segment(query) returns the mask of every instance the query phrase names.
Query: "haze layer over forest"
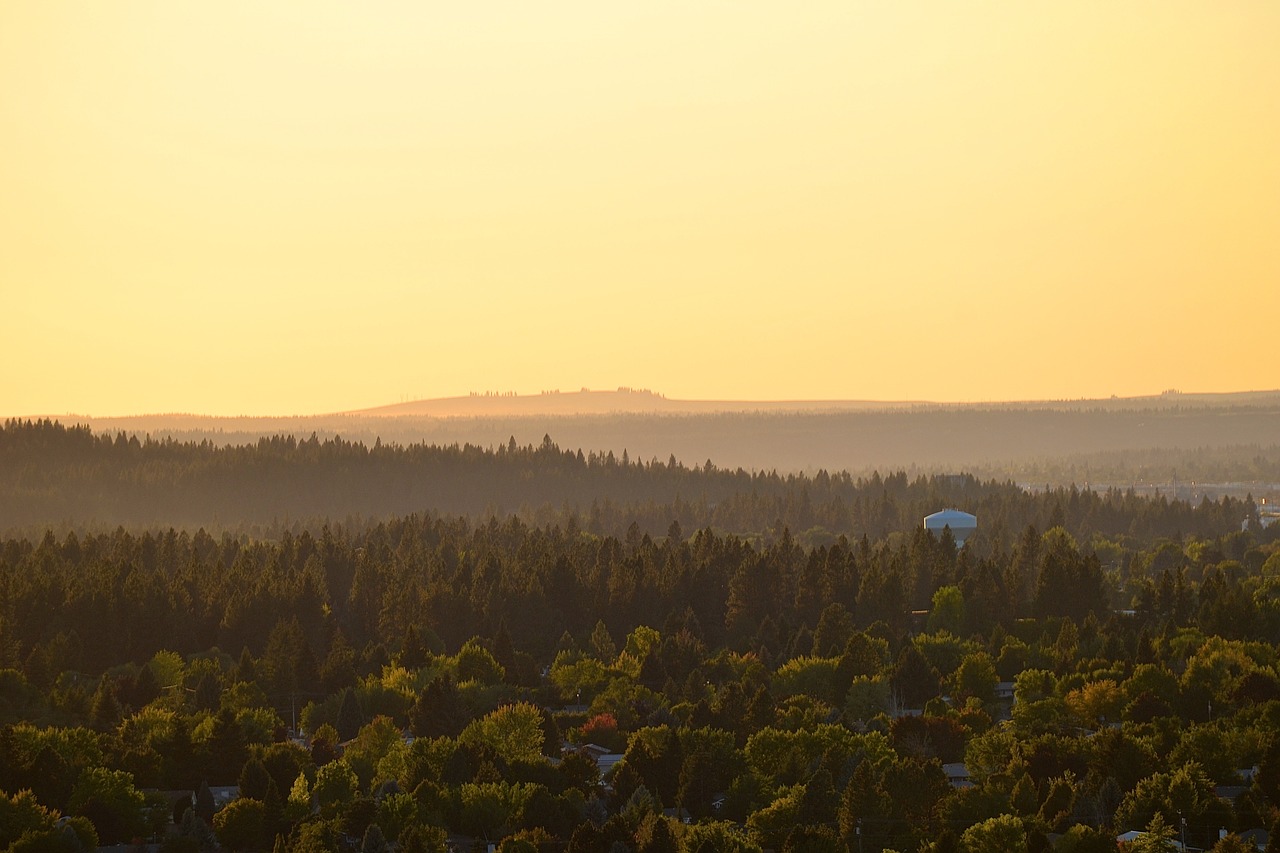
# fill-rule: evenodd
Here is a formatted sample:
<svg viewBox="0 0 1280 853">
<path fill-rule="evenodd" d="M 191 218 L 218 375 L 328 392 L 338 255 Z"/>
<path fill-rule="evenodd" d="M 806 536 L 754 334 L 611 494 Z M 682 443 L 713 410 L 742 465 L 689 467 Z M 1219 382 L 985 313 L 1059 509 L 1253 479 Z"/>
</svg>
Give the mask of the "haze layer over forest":
<svg viewBox="0 0 1280 853">
<path fill-rule="evenodd" d="M 616 392 L 580 392 L 523 397 L 499 394 L 401 404 L 365 411 L 310 417 L 270 418 L 215 418 L 181 414 L 116 418 L 63 417 L 65 424 L 83 424 L 102 434 L 126 433 L 224 445 L 256 443 L 260 438 L 282 435 L 336 437 L 373 447 L 376 443 L 501 446 L 514 439 L 517 445 L 538 445 L 546 435 L 562 448 L 648 460 L 673 457 L 689 467 L 710 461 L 721 468 L 787 472 L 847 471 L 860 476 L 877 471 L 968 472 L 1031 484 L 1177 485 L 1194 482 L 1272 485 L 1280 481 L 1276 463 L 1280 392 L 1204 395 L 1169 393 L 1152 397 L 986 404 L 876 403 L 863 401 L 761 402 L 678 401 L 647 391 L 620 390 Z"/>
<path fill-rule="evenodd" d="M 882 534 L 914 525 L 921 515 L 945 505 L 973 505 L 987 495 L 1022 491 L 1006 476 L 983 483 L 969 475 L 934 475 L 909 507 L 884 505 L 886 480 L 908 481 L 904 472 L 855 477 L 846 471 L 783 475 L 717 466 L 712 460 L 687 466 L 670 453 L 665 460 L 560 447 L 547 434 L 537 443 L 519 444 L 514 437 L 489 449 L 472 444 L 365 444 L 336 437 L 277 435 L 244 445 L 93 433 L 86 427 L 47 422 L 6 422 L 0 433 L 0 528 L 38 530 L 47 525 L 180 526 L 231 529 L 293 521 L 375 518 L 426 511 L 477 518 L 518 514 L 542 524 L 581 515 L 592 530 L 623 528 L 632 521 L 656 536 L 673 517 L 691 529 L 709 526 L 748 535 L 784 526 L 814 532 L 816 536 Z M 1256 476 L 1254 489 L 1225 489 L 1226 496 L 1275 500 L 1274 488 L 1262 480 L 1280 481 L 1280 465 L 1274 452 L 1259 452 L 1246 463 Z M 1202 450 L 1185 455 L 1216 474 L 1228 469 L 1232 450 L 1217 458 Z M 799 442 L 808 417 L 797 415 L 781 420 Z M 1219 494 L 1174 492 L 1190 505 Z M 904 418 L 955 417 L 946 413 L 924 413 Z M 1151 459 L 1169 463 L 1168 453 L 1151 451 Z M 1239 525 L 1254 511 L 1237 512 Z M 1052 413 L 1030 413 L 1052 422 Z"/>
</svg>

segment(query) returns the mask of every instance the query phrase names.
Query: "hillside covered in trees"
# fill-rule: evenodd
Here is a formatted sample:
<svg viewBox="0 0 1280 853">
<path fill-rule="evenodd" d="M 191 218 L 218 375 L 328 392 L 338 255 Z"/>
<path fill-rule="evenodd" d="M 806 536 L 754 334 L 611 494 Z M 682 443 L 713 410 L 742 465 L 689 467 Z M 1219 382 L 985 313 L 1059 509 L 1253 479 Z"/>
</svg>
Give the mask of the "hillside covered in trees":
<svg viewBox="0 0 1280 853">
<path fill-rule="evenodd" d="M 1228 497 L 1194 504 L 1120 491 L 1040 490 L 965 476 L 781 476 L 579 454 L 555 446 L 401 447 L 281 438 L 241 448 L 105 437 L 48 423 L 6 425 L 2 439 L 7 535 L 0 548 L 0 849 L 69 852 L 155 836 L 168 853 L 207 851 L 437 851 L 495 842 L 507 853 L 753 853 L 757 851 L 1114 851 L 1120 832 L 1144 831 L 1135 849 L 1167 849 L 1171 837 L 1221 853 L 1249 849 L 1237 834 L 1276 826 L 1280 802 L 1280 527 L 1261 528 L 1252 502 Z M 921 516 L 948 504 L 977 514 L 980 528 L 961 548 L 920 528 Z M 39 514 L 61 506 L 56 531 Z"/>
<path fill-rule="evenodd" d="M 856 476 L 898 469 L 924 473 L 968 471 L 1035 484 L 1108 483 L 1242 480 L 1280 484 L 1280 451 L 1274 426 L 1280 413 L 1280 392 L 1224 395 L 1163 395 L 1159 397 L 1002 404 L 864 404 L 856 410 L 749 408 L 715 411 L 482 414 L 467 417 L 373 416 L 366 413 L 294 418 L 216 418 L 185 415 L 63 419 L 65 423 L 86 425 L 99 434 L 127 433 L 188 442 L 244 445 L 282 435 L 336 437 L 370 446 L 382 444 L 499 447 L 514 439 L 519 446 L 538 445 L 549 434 L 559 446 L 646 460 L 676 458 L 690 466 L 711 459 L 721 468 L 784 472 L 848 471 Z"/>
<path fill-rule="evenodd" d="M 330 520 L 355 521 L 428 511 L 477 519 L 518 513 L 528 523 L 565 522 L 572 515 L 587 532 L 619 534 L 633 523 L 656 537 L 675 519 L 687 530 L 708 527 L 750 537 L 783 526 L 818 541 L 840 535 L 877 538 L 915 526 L 923 516 L 947 505 L 963 506 L 982 515 L 984 536 L 1006 545 L 1028 523 L 1043 529 L 1062 521 L 1074 535 L 1205 535 L 1255 518 L 1257 509 L 1246 500 L 1233 499 L 1193 506 L 1166 500 L 1139 500 L 1126 489 L 1098 495 L 1067 487 L 1030 502 L 1012 482 L 953 475 L 911 478 L 900 472 L 854 477 L 846 472 L 785 475 L 720 468 L 710 459 L 690 467 L 670 455 L 663 461 L 561 449 L 545 435 L 537 445 L 518 445 L 513 438 L 490 449 L 469 445 L 366 445 L 337 438 L 274 436 L 244 446 L 101 434 L 52 422 L 9 422 L 0 429 L 0 529 L 37 535 L 44 526 L 113 528 L 117 525 L 204 528 L 215 531 Z M 1259 456 L 1259 467 L 1275 464 Z"/>
</svg>

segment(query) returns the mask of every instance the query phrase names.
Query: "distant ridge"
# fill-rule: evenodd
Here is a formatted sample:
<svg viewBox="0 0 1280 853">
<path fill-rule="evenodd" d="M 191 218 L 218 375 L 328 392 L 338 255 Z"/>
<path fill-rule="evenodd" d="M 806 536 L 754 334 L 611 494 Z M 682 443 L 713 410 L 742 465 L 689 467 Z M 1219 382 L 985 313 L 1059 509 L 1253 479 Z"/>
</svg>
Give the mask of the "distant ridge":
<svg viewBox="0 0 1280 853">
<path fill-rule="evenodd" d="M 878 410 L 930 404 L 914 402 L 791 400 L 787 401 L 673 400 L 651 390 L 622 387 L 612 391 L 584 389 L 567 392 L 548 392 L 532 395 L 492 392 L 467 396 L 419 400 L 340 413 L 344 415 L 367 417 L 486 417 L 631 414 L 701 414 L 731 412 L 781 412 Z"/>
<path fill-rule="evenodd" d="M 17 420 L 50 420 L 111 430 L 208 429 L 296 432 L 312 424 L 328 426 L 355 421 L 393 419 L 469 419 L 669 415 L 762 414 L 825 414 L 922 411 L 1128 411 L 1210 409 L 1251 409 L 1280 407 L 1280 389 L 1238 392 L 1185 393 L 1173 390 L 1147 396 L 1009 401 L 944 402 L 923 400 L 674 400 L 652 390 L 622 387 L 611 391 L 585 389 L 522 395 L 509 392 L 416 400 L 361 409 L 304 415 L 254 415 L 220 416 L 187 412 L 151 413 L 121 416 L 96 416 L 71 412 L 18 415 Z"/>
<path fill-rule="evenodd" d="M 401 417 L 464 418 L 641 414 L 705 414 L 763 412 L 793 413 L 895 411 L 906 409 L 1016 410 L 1037 409 L 1070 410 L 1121 410 L 1280 405 L 1280 390 L 1213 393 L 1184 393 L 1172 390 L 1157 395 L 1064 400 L 945 403 L 919 400 L 887 401 L 853 400 L 674 400 L 650 390 L 622 387 L 612 391 L 583 389 L 569 392 L 554 391 L 531 395 L 492 392 L 459 397 L 427 399 L 336 413 L 356 417 Z"/>
<path fill-rule="evenodd" d="M 337 438 L 371 447 L 378 443 L 495 446 L 511 443 L 537 446 L 548 436 L 562 448 L 630 455 L 630 459 L 677 459 L 690 466 L 712 460 L 716 466 L 753 470 L 869 472 L 873 470 L 983 471 L 1035 482 L 1176 481 L 1223 477 L 1244 482 L 1280 483 L 1271 462 L 1280 447 L 1280 391 L 1204 394 L 1165 393 L 1146 397 L 991 403 L 828 401 L 680 401 L 648 391 L 622 390 L 524 395 L 507 394 L 409 402 L 359 411 L 315 416 L 218 418 L 193 415 L 149 415 L 118 418 L 54 417 L 64 424 L 82 424 L 96 431 L 228 445 L 252 444 L 271 436 Z M 1213 456 L 1207 448 L 1235 448 Z"/>
</svg>

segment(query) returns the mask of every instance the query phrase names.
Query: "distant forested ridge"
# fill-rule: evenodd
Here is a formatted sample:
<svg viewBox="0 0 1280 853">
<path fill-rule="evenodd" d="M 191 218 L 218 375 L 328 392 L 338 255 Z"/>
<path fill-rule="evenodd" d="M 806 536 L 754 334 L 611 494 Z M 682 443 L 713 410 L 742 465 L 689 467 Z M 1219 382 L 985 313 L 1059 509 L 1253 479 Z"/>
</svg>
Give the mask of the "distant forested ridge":
<svg viewBox="0 0 1280 853">
<path fill-rule="evenodd" d="M 1150 502 L 1119 488 L 1100 494 L 1065 487 L 1032 498 L 1012 483 L 952 474 L 910 478 L 902 472 L 856 478 L 845 472 L 806 475 L 719 469 L 710 461 L 690 468 L 670 456 L 663 461 L 559 449 L 547 436 L 537 445 L 517 445 L 513 438 L 491 450 L 471 445 L 365 445 L 336 438 L 274 436 L 245 446 L 104 435 L 50 421 L 8 422 L 0 430 L 0 530 L 39 530 L 49 526 L 112 528 L 118 525 L 236 530 L 248 526 L 300 524 L 324 520 L 357 521 L 426 512 L 477 519 L 518 513 L 528 523 L 573 521 L 591 533 L 619 535 L 634 523 L 642 533 L 661 535 L 673 520 L 687 529 L 711 528 L 741 535 L 760 535 L 787 527 L 810 542 L 832 541 L 838 535 L 879 537 L 918 526 L 923 516 L 948 505 L 979 514 L 984 536 L 999 546 L 1029 524 L 1045 528 L 1060 523 L 1073 533 L 1136 536 L 1216 535 L 1257 517 L 1251 501 L 1229 498 L 1195 504 L 1159 499 Z"/>
<path fill-rule="evenodd" d="M 856 476 L 892 470 L 928 473 L 979 471 L 1024 482 L 1060 484 L 1095 482 L 1246 481 L 1280 483 L 1280 393 L 1202 398 L 1182 395 L 1135 400 L 1103 400 L 1029 404 L 919 405 L 848 411 L 798 411 L 748 410 L 699 413 L 618 413 L 583 415 L 497 415 L 478 417 L 373 417 L 359 413 L 301 418 L 210 418 L 194 416 L 157 416 L 73 420 L 101 433 L 123 432 L 218 444 L 253 444 L 263 437 L 317 434 L 321 440 L 339 435 L 371 447 L 376 443 L 499 446 L 514 438 L 519 446 L 538 445 L 547 433 L 561 446 L 646 460 L 676 458 L 688 465 L 711 459 L 721 468 L 787 472 L 848 471 Z M 1144 459 L 1129 458 L 1135 452 L 1148 454 Z"/>
</svg>

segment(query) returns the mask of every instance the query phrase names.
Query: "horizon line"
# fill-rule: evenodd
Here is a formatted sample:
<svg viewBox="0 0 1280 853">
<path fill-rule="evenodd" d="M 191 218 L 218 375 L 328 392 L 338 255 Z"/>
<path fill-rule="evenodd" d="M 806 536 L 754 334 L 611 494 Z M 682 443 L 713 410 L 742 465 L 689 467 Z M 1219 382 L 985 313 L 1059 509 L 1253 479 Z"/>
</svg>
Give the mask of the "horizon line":
<svg viewBox="0 0 1280 853">
<path fill-rule="evenodd" d="M 773 399 L 673 398 L 652 390 L 621 386 L 615 389 L 581 389 L 573 391 L 554 390 L 531 393 L 505 392 L 471 392 L 466 395 L 421 398 L 354 409 L 306 413 L 247 414 L 214 414 L 189 411 L 147 412 L 124 414 L 98 414 L 75 412 L 5 415 L 4 420 L 121 420 L 145 418 L 186 418 L 212 420 L 280 420 L 289 419 L 423 417 L 452 418 L 478 417 L 473 415 L 394 414 L 391 410 L 421 405 L 463 402 L 484 404 L 485 400 L 497 403 L 514 400 L 529 401 L 549 398 L 582 396 L 587 394 L 634 395 L 655 398 L 672 405 L 802 407 L 809 409 L 850 406 L 896 409 L 911 407 L 991 406 L 1162 400 L 1185 398 L 1280 395 L 1280 388 L 1236 391 L 1183 391 L 1172 389 L 1152 394 L 1006 399 L 927 400 L 923 399 L 882 400 L 859 398 L 795 398 Z M 545 413 L 550 417 L 567 417 L 606 414 L 665 414 L 661 412 L 632 412 L 618 410 L 613 412 L 579 412 Z"/>
</svg>

